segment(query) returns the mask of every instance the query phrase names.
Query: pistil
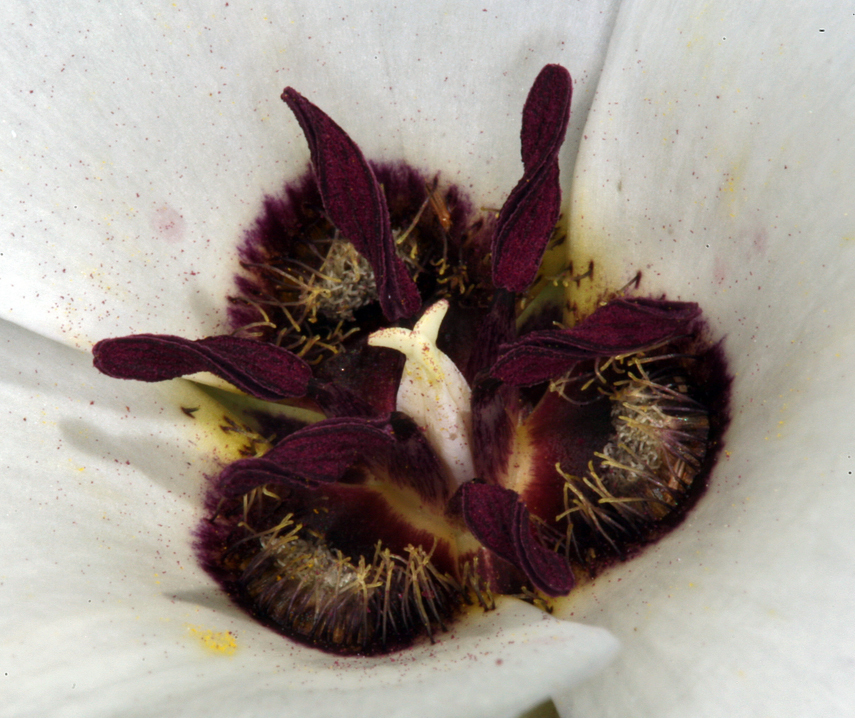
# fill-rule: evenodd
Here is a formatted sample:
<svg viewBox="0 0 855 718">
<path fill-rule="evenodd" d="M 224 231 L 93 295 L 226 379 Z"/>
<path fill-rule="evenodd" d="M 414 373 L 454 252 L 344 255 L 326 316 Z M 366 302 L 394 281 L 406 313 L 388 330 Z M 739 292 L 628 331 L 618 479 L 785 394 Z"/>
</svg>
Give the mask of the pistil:
<svg viewBox="0 0 855 718">
<path fill-rule="evenodd" d="M 440 300 L 427 309 L 412 330 L 399 327 L 386 328 L 372 334 L 368 341 L 369 345 L 394 349 L 404 354 L 406 359 L 396 401 L 396 408 L 410 416 L 418 425 L 458 485 L 476 477 L 471 450 L 471 390 L 461 372 L 447 355 L 436 346 L 439 329 L 449 307 L 448 300 Z"/>
</svg>

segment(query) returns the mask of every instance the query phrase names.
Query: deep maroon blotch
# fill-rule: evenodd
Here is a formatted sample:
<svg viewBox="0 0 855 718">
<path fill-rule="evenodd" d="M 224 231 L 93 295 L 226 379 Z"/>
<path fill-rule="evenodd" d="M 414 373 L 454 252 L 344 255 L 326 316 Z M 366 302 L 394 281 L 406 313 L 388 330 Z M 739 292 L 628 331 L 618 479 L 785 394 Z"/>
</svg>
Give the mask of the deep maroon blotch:
<svg viewBox="0 0 855 718">
<path fill-rule="evenodd" d="M 439 475 L 439 465 L 414 423 L 403 415 L 391 415 L 386 422 L 348 419 L 330 420 L 293 432 L 267 456 L 230 465 L 214 482 L 206 500 L 211 519 L 203 523 L 197 535 L 203 564 L 237 603 L 273 629 L 297 641 L 335 653 L 366 655 L 391 652 L 411 644 L 419 636 L 439 629 L 452 620 L 463 598 L 453 583 L 438 579 L 429 590 L 414 587 L 405 558 L 414 549 L 430 555 L 430 576 L 457 576 L 456 556 L 447 542 L 415 526 L 397 512 L 371 481 L 376 472 L 393 480 L 424 481 L 429 474 Z M 329 565 L 311 546 L 322 544 L 328 547 L 328 556 L 348 560 L 353 567 L 374 561 L 381 547 L 398 557 L 393 562 L 399 569 L 374 586 L 365 606 L 343 603 L 348 595 L 356 595 L 345 585 L 337 588 L 333 578 L 323 572 Z M 283 525 L 300 537 L 288 546 L 308 568 L 304 576 L 280 565 L 277 553 L 259 549 L 258 537 L 275 536 Z M 313 440 L 324 457 L 314 466 L 310 460 L 310 447 Z M 252 587 L 259 578 L 267 582 L 263 591 Z M 246 492 L 265 487 L 247 501 Z M 359 639 L 361 629 L 370 629 L 370 634 Z M 386 588 L 377 595 L 372 592 L 378 585 Z M 416 610 L 423 601 L 428 613 Z M 413 599 L 413 591 L 427 591 Z M 425 464 L 425 447 L 431 455 Z M 307 468 L 312 476 L 300 475 Z"/>
<path fill-rule="evenodd" d="M 401 259 L 397 256 L 385 197 L 368 163 L 356 144 L 332 119 L 292 88 L 286 88 L 281 96 L 294 113 L 307 139 L 319 189 L 326 212 L 332 222 L 368 261 L 374 270 L 380 304 L 387 319 L 393 321 L 412 316 L 421 308 L 421 298 Z"/>
<path fill-rule="evenodd" d="M 708 410 L 709 423 L 705 454 L 693 456 L 701 461 L 690 485 L 671 494 L 675 502 L 663 518 L 646 519 L 639 514 L 637 520 L 603 523 L 606 533 L 587 523 L 577 513 L 569 548 L 572 561 L 580 563 L 586 575 L 593 577 L 614 563 L 632 558 L 680 525 L 707 489 L 709 477 L 719 458 L 730 417 L 729 406 L 732 378 L 728 371 L 721 343 L 711 346 L 707 342 L 708 329 L 702 319 L 692 321 L 690 333 L 660 347 L 658 352 L 673 356 L 677 364 L 665 364 L 664 372 L 683 377 L 678 392 Z M 568 503 L 562 495 L 564 478 L 554 470 L 558 463 L 566 476 L 588 476 L 590 460 L 596 471 L 603 475 L 603 466 L 597 455 L 615 431 L 611 418 L 613 403 L 594 386 L 586 388 L 584 382 L 568 384 L 561 392 L 547 391 L 526 421 L 527 431 L 535 451 L 531 461 L 531 479 L 522 492 L 522 498 L 529 510 L 547 525 L 559 530 L 565 529 L 555 518 L 573 505 L 572 494 Z M 574 376 L 590 377 L 594 375 L 594 359 L 579 362 L 572 372 Z M 611 383 L 618 383 L 627 376 L 619 367 L 612 366 L 601 370 Z M 645 366 L 651 381 L 659 381 L 661 374 L 655 361 Z M 675 438 L 685 442 L 690 434 L 681 432 Z M 643 485 L 625 491 L 628 498 Z M 673 412 L 666 402 L 659 409 Z M 648 358 L 656 357 L 657 352 L 649 352 Z M 690 450 L 690 444 L 684 443 L 683 449 Z M 689 432 L 690 426 L 684 426 L 682 431 Z"/>
<path fill-rule="evenodd" d="M 292 514 L 309 535 L 321 535 L 358 565 L 360 557 L 371 558 L 379 541 L 398 555 L 406 555 L 406 545 L 423 546 L 427 551 L 433 547 L 432 562 L 440 571 L 453 571 L 454 561 L 446 545 L 435 545 L 431 535 L 417 532 L 390 509 L 378 494 L 362 491 L 358 485 L 325 484 L 317 488 L 295 487 L 287 491 L 273 485 L 283 501 L 259 512 L 251 509 L 248 518 L 257 532 L 269 530 L 282 520 L 285 514 Z M 295 629 L 294 623 L 279 623 L 247 591 L 247 576 L 242 566 L 250 542 L 243 540 L 253 535 L 236 527 L 245 520 L 242 497 L 225 498 L 216 491 L 209 493 L 207 511 L 217 518 L 202 523 L 197 532 L 197 548 L 204 568 L 222 587 L 235 603 L 271 629 L 302 644 L 334 654 L 366 656 L 391 653 L 409 646 L 425 632 L 416 612 L 395 613 L 384 636 L 375 636 L 363 646 L 357 646 L 344 642 L 331 642 Z M 460 602 L 440 604 L 440 613 L 430 615 L 439 627 L 452 621 Z M 318 624 L 344 617 L 339 606 L 329 606 L 330 614 L 319 617 Z M 360 623 L 359 614 L 351 616 L 353 622 Z M 307 575 L 306 579 L 310 584 L 314 577 Z"/>
<path fill-rule="evenodd" d="M 249 339 L 227 336 L 218 336 L 197 340 L 190 340 L 168 335 L 141 334 L 132 336 L 102 340 L 93 347 L 94 367 L 110 377 L 151 382 L 161 381 L 203 371 L 211 372 L 252 396 L 270 401 L 303 396 L 312 376 L 310 367 L 300 358 L 282 348 Z"/>
</svg>

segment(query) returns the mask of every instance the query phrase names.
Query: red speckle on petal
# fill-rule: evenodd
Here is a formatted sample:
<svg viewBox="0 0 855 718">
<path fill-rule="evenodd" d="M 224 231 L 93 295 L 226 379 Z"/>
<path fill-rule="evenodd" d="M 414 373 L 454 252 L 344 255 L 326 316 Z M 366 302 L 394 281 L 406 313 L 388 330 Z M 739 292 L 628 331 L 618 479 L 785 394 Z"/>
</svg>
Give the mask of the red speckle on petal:
<svg viewBox="0 0 855 718">
<path fill-rule="evenodd" d="M 184 238 L 185 232 L 185 222 L 181 214 L 167 204 L 154 210 L 151 220 L 151 225 L 155 232 L 168 242 L 173 243 L 179 242 Z"/>
</svg>

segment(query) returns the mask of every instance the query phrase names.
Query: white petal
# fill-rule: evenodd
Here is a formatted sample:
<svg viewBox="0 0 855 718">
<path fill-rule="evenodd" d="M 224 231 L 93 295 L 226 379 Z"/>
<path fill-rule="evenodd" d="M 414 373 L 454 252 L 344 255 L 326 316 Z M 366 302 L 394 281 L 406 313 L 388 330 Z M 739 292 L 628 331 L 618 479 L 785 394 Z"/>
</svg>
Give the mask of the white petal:
<svg viewBox="0 0 855 718">
<path fill-rule="evenodd" d="M 96 373 L 86 355 L 4 322 L 0 324 L 0 403 L 5 440 L 0 479 L 6 502 L 0 533 L 0 634 L 5 658 L 0 675 L 4 715 L 99 716 L 229 716 L 233 715 L 394 716 L 513 716 L 602 667 L 616 650 L 616 641 L 604 630 L 558 620 L 511 599 L 493 613 L 473 612 L 433 645 L 378 659 L 340 659 L 296 645 L 262 627 L 233 606 L 197 564 L 192 547 L 192 531 L 202 516 L 200 497 L 204 473 L 217 471 L 211 441 L 223 444 L 219 407 L 191 383 L 182 380 L 156 385 L 111 380 Z M 199 407 L 191 419 L 180 407 Z"/>
<path fill-rule="evenodd" d="M 0 284 L 0 316 L 67 343 L 88 348 L 95 339 L 135 332 L 163 332 L 195 337 L 221 331 L 237 262 L 235 248 L 257 215 L 263 198 L 303 171 L 309 158 L 305 140 L 279 96 L 285 85 L 297 87 L 342 124 L 371 158 L 402 159 L 472 189 L 475 203 L 499 204 L 520 177 L 519 132 L 521 109 L 530 83 L 545 62 L 563 62 L 577 78 L 574 113 L 564 156 L 569 168 L 600 69 L 617 2 L 553 3 L 534 12 L 512 0 L 483 5 L 450 5 L 443 0 L 421 0 L 416 4 L 259 2 L 251 4 L 148 2 L 137 7 L 88 1 L 68 6 L 49 2 L 5 3 L 0 14 L 5 31 L 0 56 L 5 75 L 0 150 L 4 237 L 3 262 L 16 270 Z"/>
<path fill-rule="evenodd" d="M 636 560 L 609 572 L 570 600 L 560 615 L 603 625 L 616 633 L 627 647 L 618 662 L 575 694 L 573 716 L 848 716 L 855 701 L 851 670 L 855 656 L 855 544 L 852 417 L 855 322 L 851 297 L 855 273 L 855 148 L 852 138 L 855 78 L 855 17 L 849 8 L 811 3 L 744 3 L 729 0 L 717 3 L 626 3 L 622 8 L 577 165 L 573 205 L 574 257 L 593 258 L 605 284 L 617 287 L 641 269 L 643 293 L 700 301 L 716 338 L 721 336 L 734 376 L 731 425 L 707 494 L 680 528 Z"/>
</svg>

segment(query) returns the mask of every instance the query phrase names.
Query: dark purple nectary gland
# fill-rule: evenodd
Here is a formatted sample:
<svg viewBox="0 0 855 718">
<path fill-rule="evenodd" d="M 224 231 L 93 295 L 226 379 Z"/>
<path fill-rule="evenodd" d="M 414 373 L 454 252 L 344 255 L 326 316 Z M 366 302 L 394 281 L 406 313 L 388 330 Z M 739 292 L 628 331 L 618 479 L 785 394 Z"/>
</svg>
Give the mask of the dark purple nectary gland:
<svg viewBox="0 0 855 718">
<path fill-rule="evenodd" d="M 558 391 L 547 391 L 524 424 L 532 452 L 531 480 L 521 493 L 528 509 L 542 520 L 547 532 L 570 558 L 573 566 L 591 577 L 617 561 L 629 559 L 679 525 L 706 490 L 708 478 L 718 458 L 729 419 L 729 378 L 720 345 L 710 346 L 704 342 L 705 327 L 699 320 L 691 332 L 644 354 L 639 366 L 629 360 L 596 367 L 594 360 L 580 361 Z M 618 437 L 616 422 L 639 420 L 638 428 Z"/>
<path fill-rule="evenodd" d="M 111 377 L 152 382 L 167 380 L 203 371 L 211 372 L 252 396 L 271 401 L 304 396 L 312 375 L 310 368 L 302 359 L 283 349 L 253 340 L 221 335 L 194 341 L 167 335 L 140 334 L 132 336 L 103 340 L 93 347 L 94 367 Z"/>
<path fill-rule="evenodd" d="M 358 147 L 344 131 L 322 111 L 292 88 L 286 88 L 281 96 L 294 113 L 307 139 L 324 208 L 331 221 L 369 262 L 374 270 L 381 307 L 387 319 L 393 321 L 411 316 L 419 310 L 421 301 L 418 291 L 404 264 L 397 256 L 385 197 L 370 167 Z"/>
<path fill-rule="evenodd" d="M 352 484 L 328 484 L 311 488 L 295 485 L 285 489 L 274 484 L 248 504 L 240 497 L 225 495 L 214 486 L 206 502 L 213 519 L 203 522 L 197 535 L 197 545 L 204 567 L 223 587 L 233 600 L 265 625 L 298 642 L 336 654 L 369 655 L 388 653 L 408 646 L 417 638 L 440 631 L 452 621 L 461 606 L 462 597 L 454 583 L 437 578 L 456 574 L 454 558 L 446 543 L 410 525 L 375 491 Z M 413 546 L 430 554 L 431 569 L 426 570 L 421 558 L 408 565 L 409 548 Z M 284 533 L 296 530 L 296 536 L 276 544 L 277 527 L 285 523 Z M 357 568 L 364 561 L 369 570 L 361 580 Z M 378 543 L 391 552 L 388 558 L 378 553 Z"/>
</svg>

